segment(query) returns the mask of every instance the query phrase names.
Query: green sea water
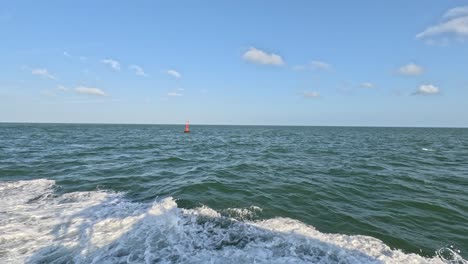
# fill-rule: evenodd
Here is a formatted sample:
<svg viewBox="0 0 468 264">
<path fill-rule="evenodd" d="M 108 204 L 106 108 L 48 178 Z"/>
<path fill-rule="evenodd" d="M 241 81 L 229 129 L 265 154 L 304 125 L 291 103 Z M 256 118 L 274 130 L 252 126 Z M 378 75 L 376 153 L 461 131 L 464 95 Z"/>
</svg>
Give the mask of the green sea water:
<svg viewBox="0 0 468 264">
<path fill-rule="evenodd" d="M 220 253 L 228 260 L 256 263 L 311 263 L 362 263 L 361 256 L 373 263 L 407 263 L 411 257 L 418 257 L 419 263 L 452 260 L 456 263 L 465 263 L 468 256 L 468 129 L 454 128 L 298 127 L 238 126 L 191 126 L 191 133 L 183 134 L 184 125 L 95 125 L 73 124 L 5 124 L 0 125 L 0 259 L 8 262 L 53 263 L 123 263 L 177 263 L 218 263 Z M 78 231 L 72 234 L 65 227 L 77 224 Z M 36 235 L 25 235 L 29 227 Z M 36 237 L 48 237 L 43 241 Z"/>
</svg>

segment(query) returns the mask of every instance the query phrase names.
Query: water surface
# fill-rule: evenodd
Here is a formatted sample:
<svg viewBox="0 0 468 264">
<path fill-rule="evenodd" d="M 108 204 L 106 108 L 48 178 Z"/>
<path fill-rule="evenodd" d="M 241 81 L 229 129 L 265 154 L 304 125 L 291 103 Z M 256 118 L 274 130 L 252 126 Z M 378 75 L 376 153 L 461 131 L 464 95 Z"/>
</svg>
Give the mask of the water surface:
<svg viewBox="0 0 468 264">
<path fill-rule="evenodd" d="M 444 128 L 286 127 L 246 126 L 192 126 L 190 134 L 183 134 L 183 126 L 160 125 L 0 124 L 0 259 L 12 262 L 120 262 L 217 262 L 298 263 L 305 262 L 382 263 L 418 261 L 422 263 L 437 263 L 451 258 L 465 264 L 468 253 L 468 129 Z"/>
</svg>

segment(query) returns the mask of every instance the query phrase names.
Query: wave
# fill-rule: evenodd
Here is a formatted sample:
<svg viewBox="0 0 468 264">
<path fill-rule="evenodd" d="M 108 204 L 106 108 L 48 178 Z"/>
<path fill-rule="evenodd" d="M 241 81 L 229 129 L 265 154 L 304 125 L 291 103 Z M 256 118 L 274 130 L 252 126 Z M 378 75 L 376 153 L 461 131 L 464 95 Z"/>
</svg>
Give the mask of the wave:
<svg viewBox="0 0 468 264">
<path fill-rule="evenodd" d="M 208 263 L 423 263 L 468 263 L 454 250 L 450 248 L 441 249 L 435 257 L 429 258 L 392 249 L 376 238 L 359 235 L 329 234 L 320 232 L 313 227 L 296 220 L 287 218 L 276 218 L 254 221 L 223 216 L 218 212 L 206 206 L 193 209 L 180 209 L 174 199 L 170 197 L 151 203 L 139 203 L 130 201 L 124 198 L 122 193 L 100 191 L 67 193 L 60 195 L 55 194 L 55 181 L 40 179 L 39 180 L 8 182 L 0 183 L 0 263 Z M 262 209 L 257 207 L 236 209 L 230 208 L 224 210 L 242 218 L 247 217 Z"/>
</svg>

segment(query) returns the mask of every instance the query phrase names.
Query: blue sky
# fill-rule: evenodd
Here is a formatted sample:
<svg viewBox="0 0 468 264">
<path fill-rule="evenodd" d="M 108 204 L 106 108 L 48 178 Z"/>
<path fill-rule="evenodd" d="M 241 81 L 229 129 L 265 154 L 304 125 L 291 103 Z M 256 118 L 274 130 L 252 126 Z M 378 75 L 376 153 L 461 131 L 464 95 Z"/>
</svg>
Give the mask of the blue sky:
<svg viewBox="0 0 468 264">
<path fill-rule="evenodd" d="M 468 1 L 368 1 L 46 1 L 1 1 L 0 11 L 0 122 L 155 123 L 183 123 L 188 119 L 195 124 L 321 125 L 390 126 L 468 126 Z"/>
</svg>

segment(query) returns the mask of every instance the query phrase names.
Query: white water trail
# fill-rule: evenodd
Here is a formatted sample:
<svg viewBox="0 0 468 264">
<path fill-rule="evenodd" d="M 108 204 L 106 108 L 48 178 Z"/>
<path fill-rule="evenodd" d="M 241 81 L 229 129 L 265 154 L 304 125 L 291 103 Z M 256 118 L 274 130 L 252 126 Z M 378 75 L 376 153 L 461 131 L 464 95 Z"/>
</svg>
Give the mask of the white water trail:
<svg viewBox="0 0 468 264">
<path fill-rule="evenodd" d="M 54 181 L 42 179 L 38 180 L 0 183 L 0 263 L 214 263 L 390 263 L 468 263 L 455 252 L 450 260 L 445 260 L 441 257 L 427 258 L 414 254 L 406 254 L 399 250 L 391 249 L 381 241 L 372 237 L 321 233 L 313 227 L 296 220 L 285 218 L 276 218 L 259 221 L 239 221 L 232 218 L 223 217 L 213 209 L 206 207 L 187 209 L 178 208 L 176 202 L 170 197 L 150 204 L 131 202 L 123 198 L 121 194 L 101 191 L 68 193 L 61 195 L 54 195 Z M 246 217 L 261 208 L 237 209 L 228 208 L 226 210 Z"/>
</svg>

